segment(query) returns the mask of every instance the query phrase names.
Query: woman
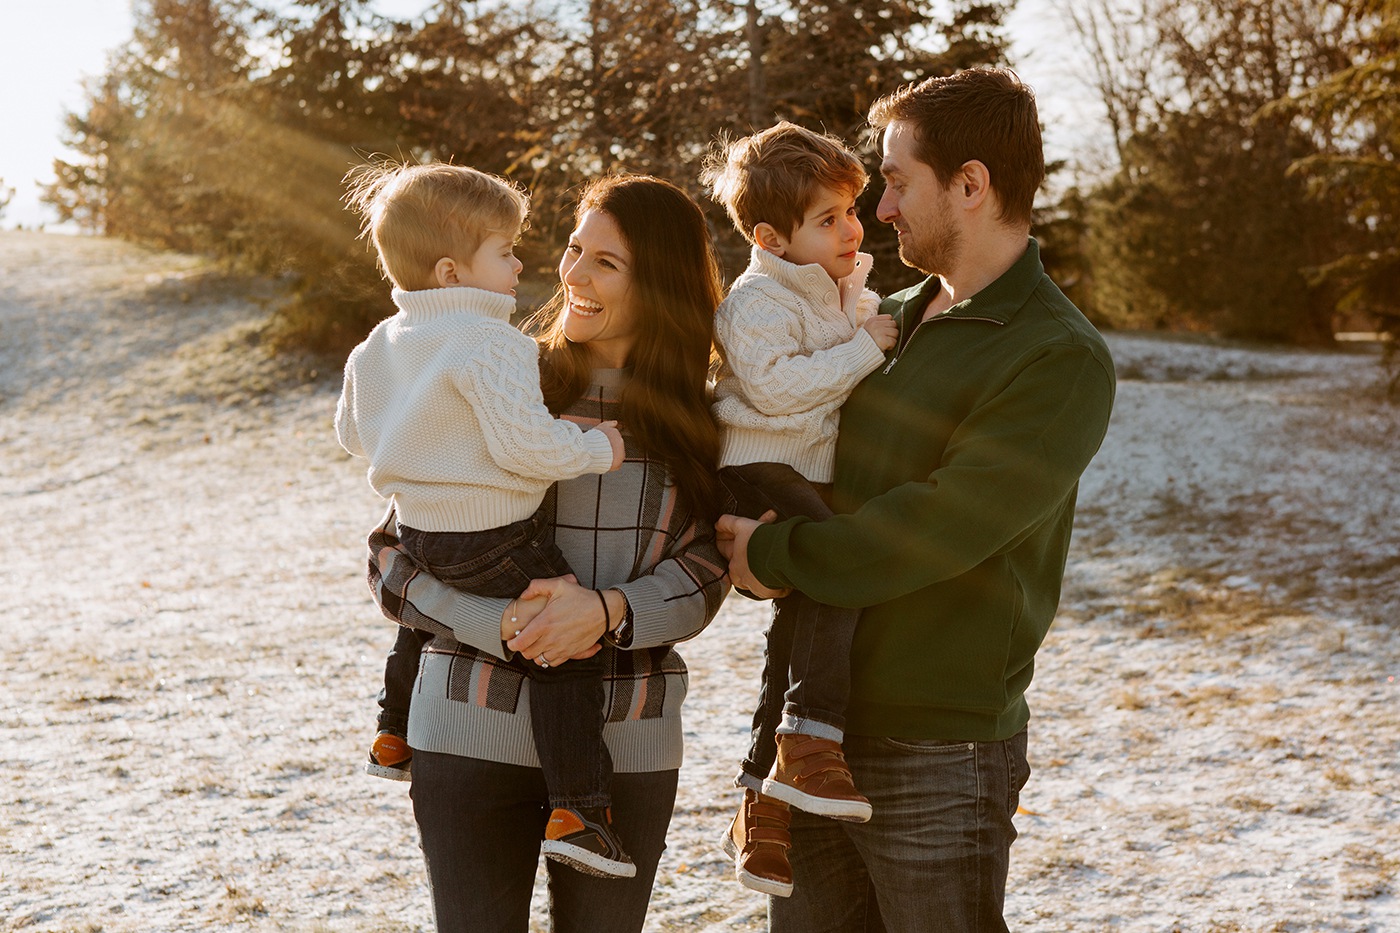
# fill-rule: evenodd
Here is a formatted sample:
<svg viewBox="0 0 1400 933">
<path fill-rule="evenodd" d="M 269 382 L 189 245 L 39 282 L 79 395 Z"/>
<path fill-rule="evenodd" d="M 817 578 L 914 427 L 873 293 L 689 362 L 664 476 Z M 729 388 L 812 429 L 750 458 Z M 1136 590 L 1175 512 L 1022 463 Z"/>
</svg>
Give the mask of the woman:
<svg viewBox="0 0 1400 933">
<path fill-rule="evenodd" d="M 548 806 L 529 725 L 527 663 L 558 665 L 600 649 L 606 653 L 606 742 L 612 758 L 613 827 L 638 868 L 634 878 L 603 880 L 548 862 L 550 906 L 556 933 L 640 931 L 674 803 L 681 752 L 680 708 L 686 689 L 686 668 L 671 644 L 695 636 L 713 618 L 729 586 L 715 540 L 717 430 L 709 415 L 705 384 L 711 353 L 712 321 L 722 291 L 712 247 L 699 207 L 679 189 L 657 178 L 621 176 L 602 179 L 587 188 L 576 211 L 576 225 L 559 267 L 562 289 L 543 311 L 542 385 L 551 409 L 583 426 L 616 419 L 626 440 L 626 462 L 619 470 L 560 483 L 552 495 L 556 541 L 579 578 L 538 582 L 517 602 L 470 596 L 419 573 L 397 549 L 393 511 L 371 538 L 370 582 L 386 616 L 435 635 L 425 650 L 411 705 L 412 799 L 426 859 L 438 930 L 525 931 Z"/>
</svg>

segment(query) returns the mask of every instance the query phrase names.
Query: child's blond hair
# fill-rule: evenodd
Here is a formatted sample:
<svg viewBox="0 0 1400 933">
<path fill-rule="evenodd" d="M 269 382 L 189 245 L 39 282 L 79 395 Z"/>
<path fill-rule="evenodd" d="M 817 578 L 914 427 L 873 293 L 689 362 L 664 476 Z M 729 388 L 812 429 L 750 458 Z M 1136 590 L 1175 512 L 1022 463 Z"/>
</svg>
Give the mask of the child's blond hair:
<svg viewBox="0 0 1400 933">
<path fill-rule="evenodd" d="M 347 206 L 361 215 L 361 234 L 374 244 L 381 270 L 396 287 L 407 291 L 433 287 L 436 262 L 447 254 L 471 257 L 487 237 L 496 234 L 514 238 L 523 226 L 529 208 L 529 196 L 512 182 L 472 168 L 444 163 L 406 164 L 385 160 L 356 167 L 345 176 Z"/>
<path fill-rule="evenodd" d="M 755 226 L 766 222 L 787 238 L 800 226 L 820 188 L 861 194 L 868 182 L 868 174 L 859 158 L 838 138 L 783 121 L 758 133 L 735 140 L 718 139 L 706 158 L 700 181 L 711 189 L 713 199 L 724 206 L 737 229 L 753 243 Z"/>
</svg>

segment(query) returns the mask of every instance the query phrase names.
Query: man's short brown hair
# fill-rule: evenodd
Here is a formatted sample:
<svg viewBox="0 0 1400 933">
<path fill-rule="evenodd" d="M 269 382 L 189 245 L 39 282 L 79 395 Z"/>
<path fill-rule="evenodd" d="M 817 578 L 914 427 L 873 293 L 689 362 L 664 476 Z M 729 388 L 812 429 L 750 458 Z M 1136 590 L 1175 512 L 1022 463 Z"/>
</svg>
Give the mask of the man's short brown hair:
<svg viewBox="0 0 1400 933">
<path fill-rule="evenodd" d="M 402 164 L 386 160 L 357 167 L 347 174 L 346 204 L 362 216 L 361 234 L 373 242 L 382 271 L 399 289 L 416 290 L 434 286 L 433 270 L 438 260 L 448 254 L 470 257 L 488 237 L 494 234 L 515 238 L 528 214 L 529 196 L 512 182 L 472 168 L 444 163 Z"/>
<path fill-rule="evenodd" d="M 719 140 L 706 159 L 700 180 L 711 189 L 713 198 L 725 207 L 736 228 L 752 242 L 757 224 L 768 223 L 784 236 L 789 238 L 800 225 L 822 188 L 859 195 L 867 185 L 869 176 L 859 158 L 840 139 L 783 121 L 765 130 L 737 140 Z"/>
<path fill-rule="evenodd" d="M 966 162 L 975 160 L 985 164 L 1000 206 L 999 220 L 1007 224 L 1030 223 L 1035 195 L 1045 177 L 1043 146 L 1034 93 L 1015 73 L 1005 69 L 971 69 L 905 86 L 875 101 L 869 112 L 869 123 L 875 131 L 885 130 L 893 122 L 907 122 L 914 128 L 915 156 L 932 168 L 941 185 L 947 186 Z"/>
</svg>

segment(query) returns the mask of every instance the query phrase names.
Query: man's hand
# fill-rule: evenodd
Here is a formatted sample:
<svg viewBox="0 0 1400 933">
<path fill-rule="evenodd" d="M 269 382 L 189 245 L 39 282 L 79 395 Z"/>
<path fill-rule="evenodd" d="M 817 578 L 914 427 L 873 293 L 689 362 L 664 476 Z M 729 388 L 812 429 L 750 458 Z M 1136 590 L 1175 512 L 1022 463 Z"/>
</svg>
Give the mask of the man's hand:
<svg viewBox="0 0 1400 933">
<path fill-rule="evenodd" d="M 760 582 L 750 571 L 747 560 L 747 547 L 753 531 L 764 523 L 772 522 L 777 514 L 770 510 L 758 521 L 729 514 L 721 516 L 716 525 L 718 547 L 729 563 L 729 574 L 732 585 L 762 599 L 782 597 L 791 593 L 790 589 L 770 589 Z"/>
</svg>

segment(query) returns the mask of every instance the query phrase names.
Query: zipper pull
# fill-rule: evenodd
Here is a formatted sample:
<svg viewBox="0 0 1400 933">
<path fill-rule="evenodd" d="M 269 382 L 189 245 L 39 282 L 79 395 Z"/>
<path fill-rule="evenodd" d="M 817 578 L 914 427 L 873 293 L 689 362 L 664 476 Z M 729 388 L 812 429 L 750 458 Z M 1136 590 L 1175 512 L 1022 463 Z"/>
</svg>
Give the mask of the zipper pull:
<svg viewBox="0 0 1400 933">
<path fill-rule="evenodd" d="M 882 371 L 882 375 L 888 375 L 899 358 L 899 354 L 896 354 Z"/>
</svg>

